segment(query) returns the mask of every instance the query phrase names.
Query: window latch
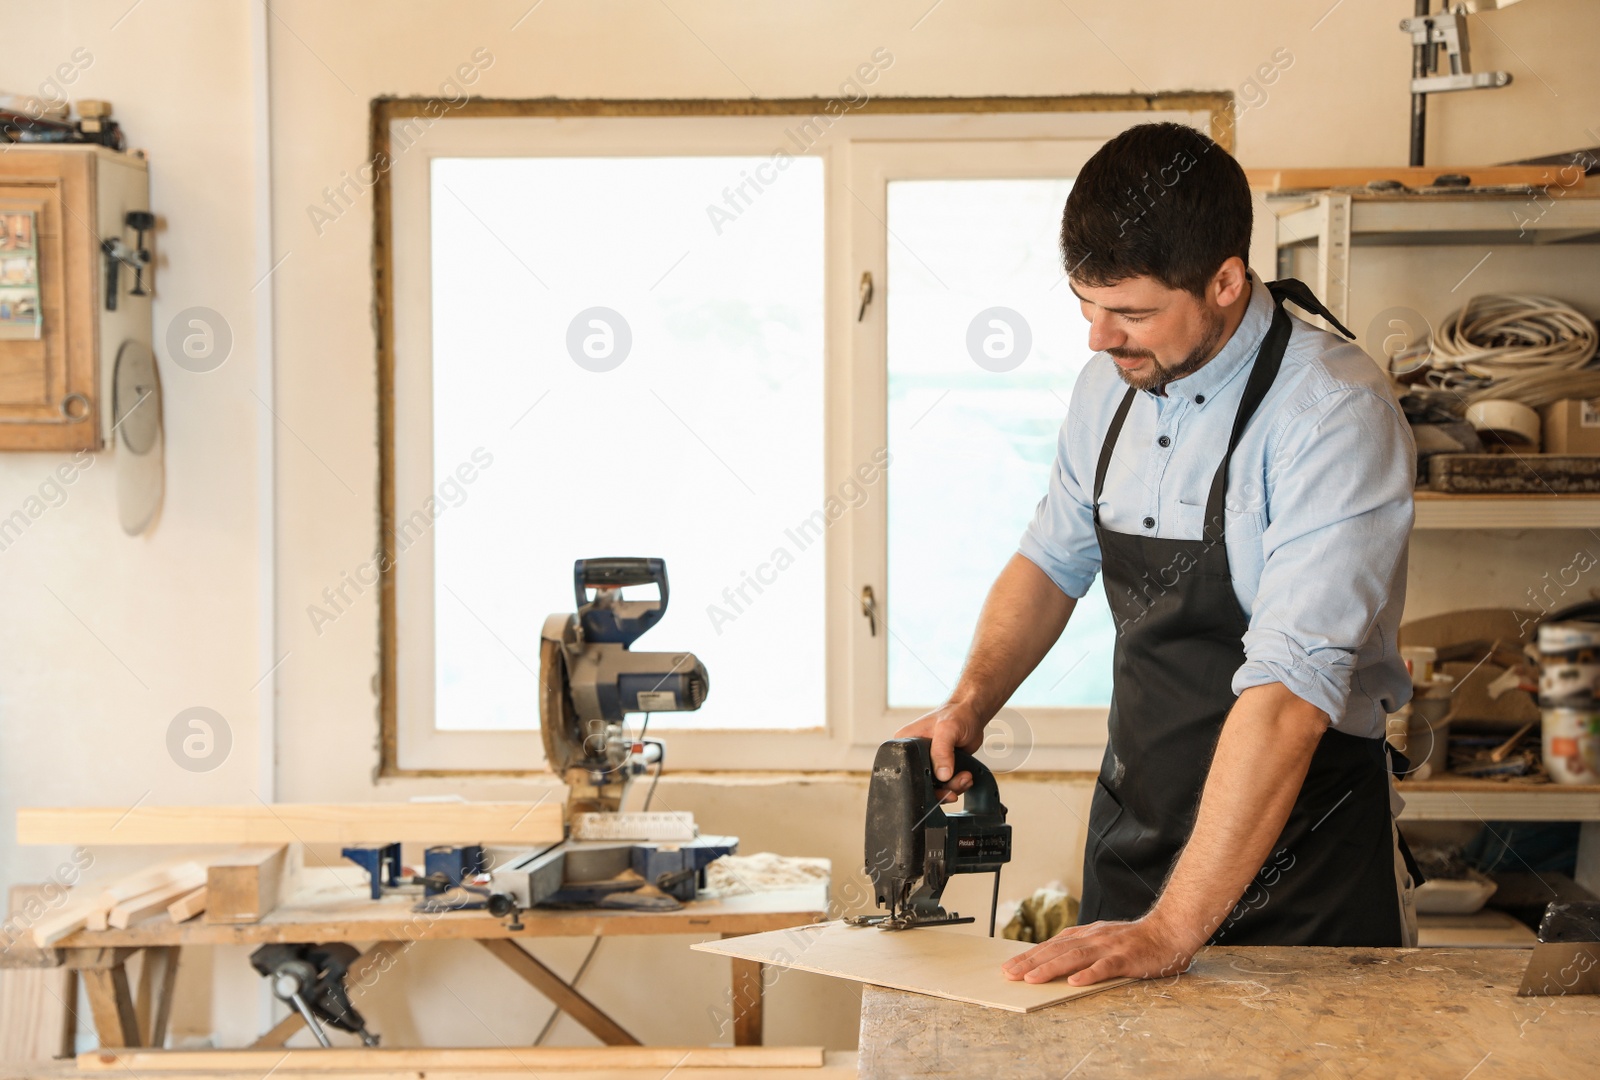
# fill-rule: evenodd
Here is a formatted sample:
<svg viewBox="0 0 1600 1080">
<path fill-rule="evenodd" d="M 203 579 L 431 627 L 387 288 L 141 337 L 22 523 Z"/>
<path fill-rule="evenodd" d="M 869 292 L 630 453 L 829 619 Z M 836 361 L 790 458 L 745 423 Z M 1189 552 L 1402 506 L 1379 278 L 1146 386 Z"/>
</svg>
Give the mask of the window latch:
<svg viewBox="0 0 1600 1080">
<path fill-rule="evenodd" d="M 863 321 L 867 307 L 874 295 L 874 288 L 873 279 L 870 271 L 864 271 L 860 280 L 858 293 L 859 299 L 858 322 Z"/>
<path fill-rule="evenodd" d="M 860 598 L 861 613 L 869 620 L 870 636 L 876 636 L 878 609 L 871 585 L 864 585 L 861 591 Z"/>
</svg>

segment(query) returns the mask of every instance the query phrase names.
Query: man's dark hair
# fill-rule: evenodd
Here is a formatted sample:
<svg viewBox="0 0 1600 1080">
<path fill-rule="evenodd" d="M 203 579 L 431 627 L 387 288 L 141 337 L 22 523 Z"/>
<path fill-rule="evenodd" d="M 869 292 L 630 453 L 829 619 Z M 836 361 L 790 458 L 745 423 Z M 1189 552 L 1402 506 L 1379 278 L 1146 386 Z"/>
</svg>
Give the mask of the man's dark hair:
<svg viewBox="0 0 1600 1080">
<path fill-rule="evenodd" d="M 1076 178 L 1065 205 L 1060 236 L 1064 265 L 1071 279 L 1092 287 L 1110 286 L 1134 277 L 1148 276 L 1168 287 L 1203 297 L 1209 280 L 1231 255 L 1248 262 L 1253 210 L 1247 179 L 1236 160 L 1207 136 L 1190 127 L 1170 122 L 1136 125 L 1113 138 L 1091 157 Z"/>
</svg>

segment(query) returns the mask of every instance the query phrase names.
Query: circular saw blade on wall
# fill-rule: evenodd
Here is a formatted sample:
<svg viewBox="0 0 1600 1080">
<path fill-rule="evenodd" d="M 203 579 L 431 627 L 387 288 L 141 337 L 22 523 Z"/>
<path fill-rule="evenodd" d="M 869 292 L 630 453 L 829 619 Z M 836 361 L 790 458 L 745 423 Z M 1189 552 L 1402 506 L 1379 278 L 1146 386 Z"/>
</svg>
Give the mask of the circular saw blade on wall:
<svg viewBox="0 0 1600 1080">
<path fill-rule="evenodd" d="M 158 514 L 164 494 L 162 407 L 159 379 L 153 354 L 146 344 L 130 338 L 120 346 L 113 374 L 112 427 L 119 522 L 129 536 L 143 534 Z"/>
</svg>

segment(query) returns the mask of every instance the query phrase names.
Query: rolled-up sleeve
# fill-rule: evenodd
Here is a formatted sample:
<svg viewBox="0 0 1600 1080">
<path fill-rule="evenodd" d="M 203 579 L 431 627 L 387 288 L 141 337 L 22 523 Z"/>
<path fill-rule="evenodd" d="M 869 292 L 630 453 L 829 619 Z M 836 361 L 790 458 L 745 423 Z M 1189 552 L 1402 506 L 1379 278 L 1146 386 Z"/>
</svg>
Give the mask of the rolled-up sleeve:
<svg viewBox="0 0 1600 1080">
<path fill-rule="evenodd" d="M 1413 519 L 1414 449 L 1407 424 L 1391 400 L 1368 388 L 1337 387 L 1288 420 L 1269 459 L 1267 524 L 1262 534 L 1264 564 L 1244 643 L 1246 660 L 1231 680 L 1234 692 L 1275 681 L 1325 712 L 1336 727 L 1344 721 L 1361 648 L 1379 647 L 1371 630 L 1396 589 L 1403 590 L 1408 541 Z"/>
<path fill-rule="evenodd" d="M 1057 452 L 1047 489 L 1021 539 L 1018 552 L 1043 570 L 1065 594 L 1076 599 L 1087 593 L 1100 567 L 1101 557 L 1095 533 L 1091 493 L 1081 482 L 1069 450 L 1069 426 L 1077 422 L 1070 418 L 1063 424 L 1058 440 Z"/>
</svg>

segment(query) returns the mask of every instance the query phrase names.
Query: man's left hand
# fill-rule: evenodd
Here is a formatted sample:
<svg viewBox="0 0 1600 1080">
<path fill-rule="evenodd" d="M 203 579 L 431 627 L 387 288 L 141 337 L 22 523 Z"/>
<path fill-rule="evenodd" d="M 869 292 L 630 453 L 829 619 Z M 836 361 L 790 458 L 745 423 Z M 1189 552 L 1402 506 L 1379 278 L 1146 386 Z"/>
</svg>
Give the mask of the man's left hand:
<svg viewBox="0 0 1600 1080">
<path fill-rule="evenodd" d="M 1054 937 L 1003 963 L 1002 972 L 1009 980 L 1042 983 L 1067 975 L 1069 985 L 1083 986 L 1116 977 L 1152 978 L 1178 974 L 1187 968 L 1198 945 L 1193 935 L 1175 931 L 1148 916 L 1132 922 L 1103 921 L 1066 928 Z"/>
</svg>

